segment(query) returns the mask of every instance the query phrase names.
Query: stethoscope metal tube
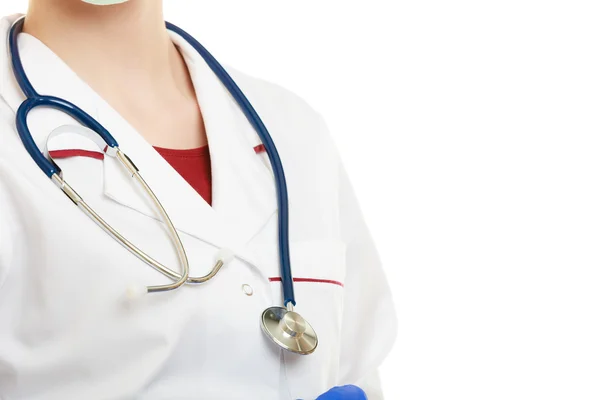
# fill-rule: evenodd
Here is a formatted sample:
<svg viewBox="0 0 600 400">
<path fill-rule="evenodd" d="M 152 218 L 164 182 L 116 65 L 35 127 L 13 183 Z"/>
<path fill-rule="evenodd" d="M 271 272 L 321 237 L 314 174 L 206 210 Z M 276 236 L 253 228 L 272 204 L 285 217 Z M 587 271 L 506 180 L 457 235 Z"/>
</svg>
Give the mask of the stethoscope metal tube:
<svg viewBox="0 0 600 400">
<path fill-rule="evenodd" d="M 26 74 L 20 58 L 17 39 L 23 27 L 24 17 L 17 20 L 11 29 L 8 37 L 12 66 L 15 78 L 26 98 L 17 111 L 16 124 L 19 135 L 27 151 L 43 172 L 56 183 L 69 198 L 105 231 L 144 262 L 174 281 L 169 284 L 130 289 L 131 295 L 174 290 L 187 283 L 203 283 L 213 278 L 232 256 L 228 254 L 220 253 L 211 271 L 203 277 L 190 277 L 188 259 L 176 229 L 157 197 L 142 177 L 134 163 L 119 149 L 117 141 L 101 124 L 84 111 L 69 101 L 51 96 L 40 95 L 33 87 Z M 142 251 L 113 228 L 88 205 L 63 178 L 61 169 L 52 159 L 41 152 L 34 141 L 27 125 L 28 114 L 37 107 L 49 107 L 65 113 L 83 125 L 83 129 L 90 130 L 82 133 L 89 137 L 90 133 L 99 136 L 104 147 L 100 149 L 107 155 L 116 157 L 151 199 L 168 229 L 170 238 L 176 248 L 181 268 L 179 273 L 163 265 Z M 166 22 L 166 27 L 182 37 L 203 57 L 207 64 L 234 98 L 263 143 L 272 167 L 277 190 L 278 214 L 278 249 L 284 301 L 284 307 L 271 307 L 263 312 L 261 321 L 263 330 L 272 341 L 286 350 L 301 354 L 311 354 L 319 344 L 314 330 L 300 315 L 294 312 L 295 300 L 289 250 L 289 215 L 287 185 L 281 160 L 276 147 L 266 127 L 244 94 L 225 70 L 204 47 L 189 34 L 172 24 Z"/>
<path fill-rule="evenodd" d="M 155 260 L 137 247 L 124 237 L 109 224 L 88 205 L 83 199 L 62 177 L 60 173 L 56 173 L 52 175 L 52 179 L 72 201 L 103 229 L 115 239 L 143 261 L 158 271 L 173 279 L 175 282 L 163 285 L 148 286 L 144 290 L 148 293 L 168 291 L 176 289 L 185 284 L 189 278 L 189 263 L 183 246 L 174 226 L 163 207 L 138 172 L 136 168 L 131 161 L 118 149 L 117 156 L 143 186 L 147 194 L 152 198 L 153 202 L 160 213 L 170 233 L 171 239 L 177 250 L 179 260 L 182 266 L 182 273 L 178 274 Z M 130 294 L 140 294 L 144 291 L 138 290 L 135 292 L 128 288 Z"/>
</svg>

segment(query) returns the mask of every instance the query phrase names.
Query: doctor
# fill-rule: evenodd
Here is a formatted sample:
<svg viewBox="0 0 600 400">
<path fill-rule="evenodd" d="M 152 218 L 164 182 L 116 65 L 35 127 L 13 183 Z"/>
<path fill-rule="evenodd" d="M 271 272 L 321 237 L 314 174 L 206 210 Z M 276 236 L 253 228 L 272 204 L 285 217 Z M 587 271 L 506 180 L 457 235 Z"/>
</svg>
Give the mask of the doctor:
<svg viewBox="0 0 600 400">
<path fill-rule="evenodd" d="M 238 97 L 182 32 L 165 29 L 161 0 L 100 1 L 62 0 L 31 0 L 24 24 L 15 16 L 0 20 L 0 135 L 0 399 L 346 399 L 382 399 L 377 369 L 394 343 L 396 325 L 390 290 L 351 186 L 322 118 L 299 98 L 280 87 L 227 69 L 270 133 L 286 173 L 288 202 L 281 203 L 278 169 L 268 143 L 243 110 Z M 16 113 L 31 95 L 15 70 L 15 49 L 27 80 L 38 94 L 63 98 L 102 125 L 137 168 L 125 172 L 114 146 L 97 146 L 80 120 L 50 107 L 36 107 L 25 118 L 32 140 L 29 147 Z M 316 341 L 303 352 L 284 347 L 260 328 L 265 309 L 285 304 L 281 315 L 291 318 L 288 337 L 314 329 Z M 281 261 L 283 204 L 289 207 L 289 249 L 295 301 L 289 301 L 284 268 Z M 134 245 L 128 247 L 92 220 L 72 193 L 65 197 L 62 176 L 108 225 Z M 31 145 L 55 161 L 57 172 L 50 180 L 32 156 Z M 133 181 L 138 169 L 160 203 L 160 207 Z M 208 275 L 214 267 L 218 274 L 202 284 L 191 284 L 187 277 Z M 152 293 L 152 287 L 178 287 Z M 156 263 L 174 272 L 167 277 Z M 23 32 L 10 30 L 14 22 Z M 15 31 L 13 47 L 7 39 Z"/>
</svg>

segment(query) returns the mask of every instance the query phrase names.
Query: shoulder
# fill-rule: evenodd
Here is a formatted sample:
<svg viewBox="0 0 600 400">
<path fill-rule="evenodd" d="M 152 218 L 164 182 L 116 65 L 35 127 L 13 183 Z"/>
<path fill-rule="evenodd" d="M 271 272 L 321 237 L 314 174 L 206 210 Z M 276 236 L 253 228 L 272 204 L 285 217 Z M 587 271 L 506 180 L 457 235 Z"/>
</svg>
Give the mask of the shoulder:
<svg viewBox="0 0 600 400">
<path fill-rule="evenodd" d="M 292 91 L 277 84 L 245 73 L 230 67 L 226 67 L 228 72 L 248 97 L 252 97 L 258 104 L 277 108 L 277 111 L 284 112 L 288 115 L 297 115 L 307 118 L 316 119 L 320 118 L 319 113 L 314 109 L 303 99 Z"/>
<path fill-rule="evenodd" d="M 288 137 L 292 135 L 298 135 L 312 141 L 329 141 L 330 137 L 326 123 L 321 114 L 302 98 L 294 92 L 275 83 L 243 73 L 233 68 L 227 67 L 227 70 L 254 107 L 270 131 L 277 136 L 284 135 Z"/>
</svg>

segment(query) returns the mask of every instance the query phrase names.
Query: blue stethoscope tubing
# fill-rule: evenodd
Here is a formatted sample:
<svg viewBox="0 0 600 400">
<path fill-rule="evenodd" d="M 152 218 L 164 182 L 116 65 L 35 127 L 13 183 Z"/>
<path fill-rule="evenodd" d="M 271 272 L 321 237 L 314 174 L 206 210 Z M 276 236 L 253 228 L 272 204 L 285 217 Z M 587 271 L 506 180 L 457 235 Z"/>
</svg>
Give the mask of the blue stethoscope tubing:
<svg viewBox="0 0 600 400">
<path fill-rule="evenodd" d="M 302 354 L 311 354 L 317 346 L 316 335 L 309 324 L 298 314 L 293 311 L 295 304 L 294 285 L 291 269 L 289 243 L 289 214 L 287 185 L 283 165 L 275 144 L 266 127 L 252 105 L 236 83 L 221 65 L 196 39 L 180 28 L 166 21 L 166 28 L 182 37 L 196 50 L 230 93 L 263 143 L 271 165 L 275 181 L 278 207 L 278 248 L 284 307 L 270 307 L 262 314 L 262 325 L 265 332 L 275 343 L 287 350 Z M 52 96 L 40 95 L 35 89 L 28 78 L 23 66 L 18 46 L 18 35 L 23 31 L 24 17 L 15 22 L 10 30 L 8 38 L 12 67 L 16 81 L 26 98 L 17 110 L 16 117 L 16 126 L 20 137 L 29 154 L 43 172 L 51 179 L 62 173 L 60 167 L 41 152 L 34 140 L 28 127 L 27 120 L 29 113 L 35 108 L 46 107 L 58 110 L 70 116 L 84 126 L 97 133 L 109 148 L 118 149 L 118 142 L 100 123 L 82 109 L 67 100 Z"/>
<path fill-rule="evenodd" d="M 296 306 L 291 268 L 289 245 L 289 214 L 287 184 L 281 159 L 271 136 L 266 127 L 252 105 L 236 83 L 217 60 L 193 37 L 182 29 L 166 21 L 166 27 L 186 40 L 202 57 L 230 93 L 260 138 L 264 146 L 272 167 L 277 190 L 278 214 L 278 236 L 279 258 L 284 298 L 284 305 L 291 303 Z M 9 44 L 14 75 L 22 91 L 27 98 L 18 109 L 16 123 L 18 132 L 29 154 L 48 177 L 60 172 L 60 168 L 45 157 L 34 141 L 27 124 L 27 117 L 30 111 L 38 107 L 50 107 L 61 111 L 72 117 L 80 123 L 98 133 L 109 147 L 118 148 L 117 140 L 96 120 L 76 105 L 66 100 L 52 96 L 41 95 L 34 89 L 25 72 L 21 59 L 17 41 L 19 33 L 23 30 L 24 18 L 15 23 L 10 32 Z"/>
</svg>

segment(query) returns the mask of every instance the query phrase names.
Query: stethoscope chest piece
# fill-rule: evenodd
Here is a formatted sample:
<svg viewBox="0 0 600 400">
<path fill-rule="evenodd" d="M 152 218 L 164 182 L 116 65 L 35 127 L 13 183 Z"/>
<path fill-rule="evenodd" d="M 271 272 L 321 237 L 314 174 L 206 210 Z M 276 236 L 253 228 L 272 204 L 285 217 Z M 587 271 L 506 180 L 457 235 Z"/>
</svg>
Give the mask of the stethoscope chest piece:
<svg viewBox="0 0 600 400">
<path fill-rule="evenodd" d="M 317 336 L 311 325 L 301 316 L 295 312 L 282 307 L 270 307 L 263 312 L 262 317 L 262 327 L 267 336 L 280 347 L 288 351 L 299 354 L 306 355 L 311 354 L 316 348 L 318 344 Z"/>
</svg>

